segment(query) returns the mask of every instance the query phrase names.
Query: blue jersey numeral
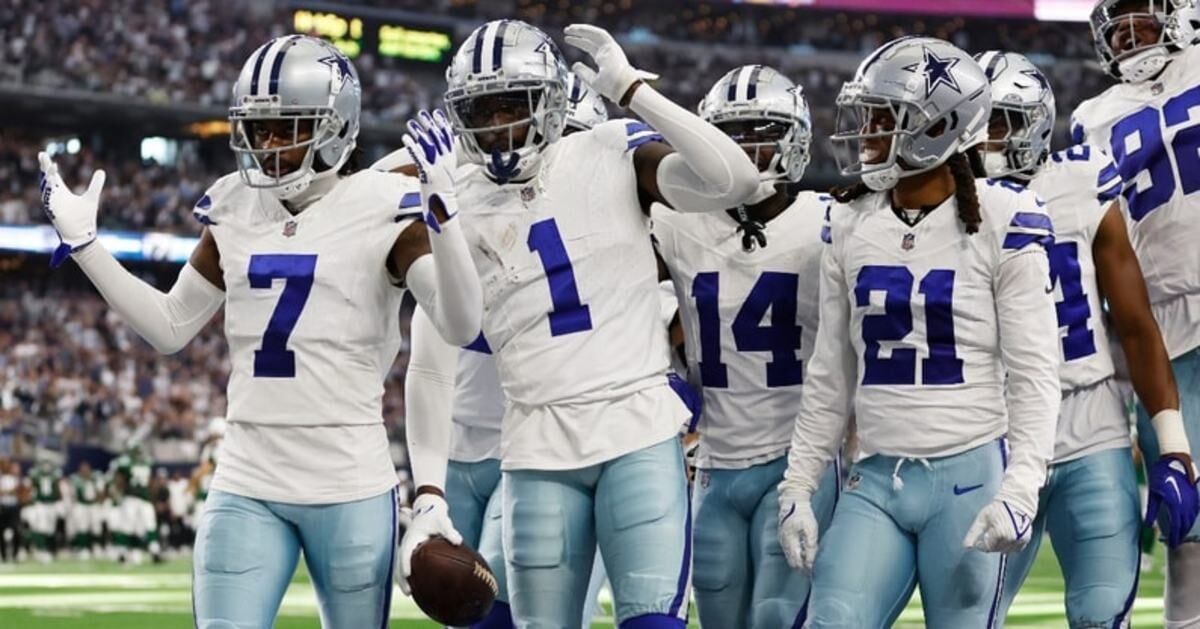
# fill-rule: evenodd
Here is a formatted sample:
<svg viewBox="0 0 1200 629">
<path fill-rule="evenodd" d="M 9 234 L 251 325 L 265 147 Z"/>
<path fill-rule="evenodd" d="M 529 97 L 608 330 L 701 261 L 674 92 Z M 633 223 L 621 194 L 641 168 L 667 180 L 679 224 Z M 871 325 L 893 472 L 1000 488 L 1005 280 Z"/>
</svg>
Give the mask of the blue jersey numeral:
<svg viewBox="0 0 1200 629">
<path fill-rule="evenodd" d="M 762 272 L 731 324 L 735 346 L 739 352 L 771 352 L 772 358 L 766 365 L 766 387 L 781 387 L 803 384 L 803 362 L 797 357 L 802 341 L 802 327 L 797 323 L 799 275 L 792 273 Z M 700 352 L 698 360 L 702 386 L 722 388 L 728 387 L 727 367 L 721 360 L 721 322 L 719 304 L 719 274 L 715 272 L 698 273 L 693 282 L 692 291 L 696 304 L 699 322 Z M 766 325 L 761 324 L 769 309 L 771 322 Z"/>
<path fill-rule="evenodd" d="M 911 385 L 916 383 L 916 348 L 893 348 L 889 357 L 880 357 L 881 341 L 902 341 L 913 330 L 912 297 L 914 278 L 909 268 L 898 266 L 866 266 L 859 272 L 854 293 L 857 307 L 869 307 L 871 291 L 884 291 L 884 314 L 864 315 L 862 323 L 862 336 L 865 344 L 863 385 Z M 922 385 L 947 385 L 963 383 L 963 361 L 956 356 L 952 300 L 955 272 L 951 270 L 932 270 L 920 281 L 919 292 L 925 296 L 926 334 L 930 355 L 922 361 Z"/>
<path fill-rule="evenodd" d="M 250 287 L 256 289 L 271 289 L 274 279 L 285 279 L 284 287 L 264 333 L 261 348 L 254 352 L 253 376 L 267 378 L 292 378 L 296 376 L 295 353 L 287 348 L 287 343 L 311 292 L 317 259 L 316 254 L 263 254 L 250 256 L 248 275 Z"/>
<path fill-rule="evenodd" d="M 538 254 L 549 283 L 552 308 L 548 316 L 552 336 L 560 336 L 593 329 L 588 306 L 582 304 L 572 266 L 555 220 L 550 218 L 531 225 L 527 243 L 530 250 Z"/>
<path fill-rule="evenodd" d="M 1048 248 L 1051 282 L 1061 287 L 1063 299 L 1056 303 L 1057 322 L 1060 328 L 1066 327 L 1067 332 L 1062 341 L 1063 356 L 1066 361 L 1076 360 L 1096 353 L 1094 333 L 1088 326 L 1091 315 L 1090 305 L 1082 281 L 1082 272 L 1078 257 L 1078 248 L 1076 242 L 1059 242 Z"/>
<path fill-rule="evenodd" d="M 1125 184 L 1124 193 L 1128 201 L 1130 214 L 1134 220 L 1140 220 L 1169 201 L 1180 186 L 1187 195 L 1200 189 L 1200 125 L 1193 125 L 1176 132 L 1171 148 L 1176 158 L 1176 168 L 1173 168 L 1167 153 L 1160 121 L 1169 129 L 1189 122 L 1191 109 L 1200 105 L 1200 85 L 1176 96 L 1165 103 L 1161 112 L 1153 106 L 1147 106 L 1117 122 L 1112 128 L 1110 144 L 1113 158 Z M 1143 187 L 1135 182 L 1143 172 L 1148 174 L 1148 183 Z"/>
</svg>

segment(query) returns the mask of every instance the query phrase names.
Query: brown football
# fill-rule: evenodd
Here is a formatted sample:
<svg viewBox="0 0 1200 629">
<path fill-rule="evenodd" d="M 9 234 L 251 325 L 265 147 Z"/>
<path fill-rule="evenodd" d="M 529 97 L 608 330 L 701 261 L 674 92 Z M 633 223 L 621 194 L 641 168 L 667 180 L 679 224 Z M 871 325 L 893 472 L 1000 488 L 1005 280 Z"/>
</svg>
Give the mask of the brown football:
<svg viewBox="0 0 1200 629">
<path fill-rule="evenodd" d="M 456 546 L 441 537 L 433 537 L 417 547 L 412 557 L 411 572 L 408 580 L 413 599 L 425 614 L 438 623 L 450 626 L 467 626 L 480 621 L 489 613 L 498 591 L 496 580 L 486 560 L 477 552 L 465 544 Z"/>
</svg>

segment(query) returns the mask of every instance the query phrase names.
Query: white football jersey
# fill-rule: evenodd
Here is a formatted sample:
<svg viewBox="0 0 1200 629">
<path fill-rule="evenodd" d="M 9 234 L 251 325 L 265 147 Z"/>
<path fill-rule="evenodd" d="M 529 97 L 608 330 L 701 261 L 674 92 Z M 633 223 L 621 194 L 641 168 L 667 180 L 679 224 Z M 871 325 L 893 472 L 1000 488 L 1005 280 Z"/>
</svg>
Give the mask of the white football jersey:
<svg viewBox="0 0 1200 629">
<path fill-rule="evenodd" d="M 1093 244 L 1101 221 L 1121 190 L 1121 180 L 1111 160 L 1106 154 L 1087 145 L 1078 145 L 1053 154 L 1028 186 L 1043 199 L 1054 226 L 1055 240 L 1048 252 L 1061 340 L 1060 382 L 1064 393 L 1091 386 L 1114 376 L 1114 367 L 1093 254 Z M 1058 424 L 1054 459 L 1059 462 L 1100 450 L 1128 445 L 1129 433 L 1126 418 L 1120 413 L 1091 413 L 1067 416 L 1065 407 Z"/>
<path fill-rule="evenodd" d="M 851 203 L 832 206 L 827 263 L 838 268 L 839 293 L 847 300 L 849 345 L 856 371 L 854 405 L 861 453 L 908 457 L 941 457 L 960 453 L 1005 435 L 1009 426 L 996 291 L 1000 266 L 1011 257 L 1034 251 L 1046 265 L 1041 246 L 1053 242 L 1052 224 L 1035 195 L 1014 184 L 980 179 L 976 183 L 983 222 L 974 236 L 964 232 L 953 196 L 912 227 L 897 217 L 890 205 L 890 194 L 870 194 Z M 1054 414 L 1049 413 L 1045 427 L 1044 460 L 1049 460 Z M 1054 391 L 1042 391 L 1057 410 L 1059 385 L 1052 369 L 1048 371 Z M 1008 339 L 1007 351 L 1036 351 L 1036 347 L 1018 347 L 1023 339 Z M 1051 329 L 1056 326 L 1049 319 L 1029 329 Z M 836 333 L 823 319 L 821 335 Z M 817 394 L 814 390 L 805 390 L 806 399 Z"/>
<path fill-rule="evenodd" d="M 499 381 L 494 359 L 484 337 L 480 336 L 475 342 L 460 351 L 457 369 L 452 415 L 455 426 L 451 442 L 450 459 L 462 462 L 475 462 L 486 459 L 499 457 L 501 421 L 504 413 L 505 400 Z"/>
<path fill-rule="evenodd" d="M 765 225 L 766 246 L 745 252 L 737 222 L 728 213 L 680 214 L 655 205 L 654 232 L 660 252 L 674 281 L 685 337 L 689 381 L 702 390 L 704 404 L 699 429 L 701 436 L 695 465 L 705 469 L 740 469 L 775 459 L 786 452 L 800 404 L 805 363 L 811 355 L 818 322 L 820 258 L 824 247 L 821 237 L 830 197 L 803 191 L 792 205 Z"/>
<path fill-rule="evenodd" d="M 602 462 L 672 437 L 687 416 L 687 409 L 667 384 L 668 347 L 661 325 L 657 273 L 648 222 L 641 208 L 632 157 L 634 148 L 656 136 L 643 122 L 614 120 L 563 138 L 546 149 L 538 175 L 529 182 L 497 185 L 477 165 L 465 166 L 460 173 L 458 195 L 464 227 L 480 275 L 484 296 L 483 332 L 495 355 L 501 384 L 508 401 L 501 440 L 504 469 L 571 469 Z"/>
<path fill-rule="evenodd" d="M 1071 131 L 1076 142 L 1103 148 L 1112 156 L 1122 180 L 1131 240 L 1146 279 L 1149 296 L 1168 351 L 1173 359 L 1200 344 L 1200 246 L 1200 221 L 1196 220 L 1200 210 L 1200 139 L 1200 47 L 1190 47 L 1178 53 L 1157 80 L 1136 84 L 1117 83 L 1101 94 L 1082 103 L 1074 112 Z"/>
<path fill-rule="evenodd" d="M 250 188 L 235 173 L 218 180 L 197 203 L 194 213 L 216 239 L 226 291 L 225 324 L 231 363 L 226 418 L 230 422 L 214 487 L 255 497 L 297 501 L 299 494 L 318 502 L 385 491 L 393 473 L 382 422 L 383 381 L 400 349 L 399 312 L 402 292 L 385 268 L 391 250 L 400 232 L 421 215 L 417 180 L 402 175 L 366 170 L 339 180 L 325 195 L 294 216 L 269 192 Z M 362 455 L 356 474 L 323 473 L 321 461 L 346 473 L 337 455 Z M 295 453 L 323 443 L 325 458 L 295 460 Z M 295 489 L 296 484 L 318 483 Z"/>
</svg>

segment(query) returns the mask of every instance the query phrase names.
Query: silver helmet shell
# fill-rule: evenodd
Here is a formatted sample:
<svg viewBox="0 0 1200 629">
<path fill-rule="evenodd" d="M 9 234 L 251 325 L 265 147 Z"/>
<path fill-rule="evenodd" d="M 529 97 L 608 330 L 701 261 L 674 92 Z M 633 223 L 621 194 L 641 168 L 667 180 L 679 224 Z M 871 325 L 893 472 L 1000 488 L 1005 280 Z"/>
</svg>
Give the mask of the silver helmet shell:
<svg viewBox="0 0 1200 629">
<path fill-rule="evenodd" d="M 1172 54 L 1195 43 L 1200 35 L 1200 6 L 1197 0 L 1130 0 L 1099 0 L 1093 10 L 1090 19 L 1094 46 L 1103 70 L 1112 77 L 1127 83 L 1140 83 L 1157 76 L 1170 60 Z M 1147 21 L 1152 22 L 1160 32 L 1156 41 L 1139 45 L 1133 42 L 1127 50 L 1117 50 L 1112 40 L 1127 37 L 1126 41 L 1136 42 L 1135 27 Z"/>
<path fill-rule="evenodd" d="M 769 164 L 762 171 L 765 181 L 784 181 L 794 183 L 800 181 L 809 162 L 812 133 L 811 112 L 800 87 L 771 67 L 760 65 L 746 65 L 731 70 L 713 85 L 698 107 L 699 117 L 717 126 L 727 122 L 777 123 L 786 126 L 779 140 L 769 142 L 738 142 L 747 151 L 754 150 L 754 162 L 759 165 L 758 154 L 762 150 L 770 147 L 774 152 Z"/>
<path fill-rule="evenodd" d="M 608 111 L 601 97 L 573 72 L 568 72 L 567 83 L 568 106 L 565 132 L 588 130 L 608 120 Z"/>
<path fill-rule="evenodd" d="M 246 61 L 234 86 L 229 116 L 231 127 L 231 143 L 243 181 L 251 187 L 268 189 L 281 199 L 295 198 L 306 190 L 315 178 L 333 177 L 349 158 L 355 147 L 360 127 L 361 87 L 355 67 L 346 56 L 326 41 L 302 35 L 290 35 L 274 39 L 259 47 Z M 256 123 L 277 123 L 281 121 L 292 122 L 292 132 L 289 144 L 260 148 L 255 144 L 254 133 Z M 302 164 L 291 172 L 281 173 L 281 154 L 298 148 L 307 148 Z M 301 139 L 301 133 L 311 130 L 310 138 Z"/>
<path fill-rule="evenodd" d="M 515 20 L 496 20 L 476 28 L 456 52 L 447 71 L 447 90 L 444 97 L 450 119 L 460 140 L 464 155 L 469 162 L 482 165 L 489 176 L 500 182 L 525 179 L 536 172 L 544 149 L 561 137 L 567 118 L 567 69 L 557 45 L 542 31 L 526 23 Z M 473 113 L 481 101 L 497 95 L 522 96 L 528 108 L 528 118 L 497 124 Z M 479 135 L 508 134 L 507 150 L 486 151 L 480 146 Z M 527 126 L 524 141 L 518 142 L 514 133 Z"/>
<path fill-rule="evenodd" d="M 989 83 L 982 68 L 966 52 L 943 40 L 926 37 L 904 37 L 884 44 L 861 63 L 853 79 L 843 85 L 837 98 L 837 131 L 832 137 L 841 171 L 844 175 L 859 176 L 873 190 L 891 189 L 899 179 L 928 171 L 941 165 L 953 155 L 985 140 L 991 104 Z M 864 141 L 890 138 L 890 151 L 880 160 L 864 161 Z M 869 122 L 879 109 L 889 113 L 893 122 L 890 128 L 871 131 Z"/>
<path fill-rule="evenodd" d="M 1004 138 L 989 138 L 989 146 L 1003 145 L 1003 151 L 987 151 L 984 158 L 984 165 L 989 177 L 998 178 L 1013 176 L 1030 179 L 1049 155 L 1056 116 L 1056 103 L 1051 85 L 1043 73 L 1022 54 L 999 51 L 987 51 L 975 57 L 991 83 L 992 120 L 999 115 L 1004 115 L 1008 132 Z"/>
</svg>

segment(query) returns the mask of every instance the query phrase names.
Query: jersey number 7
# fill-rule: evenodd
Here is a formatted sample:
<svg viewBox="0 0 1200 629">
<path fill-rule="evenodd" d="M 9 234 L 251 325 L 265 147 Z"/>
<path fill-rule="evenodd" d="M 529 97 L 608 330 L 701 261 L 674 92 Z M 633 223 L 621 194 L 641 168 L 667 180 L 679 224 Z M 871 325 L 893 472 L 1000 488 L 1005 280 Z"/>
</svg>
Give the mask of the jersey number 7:
<svg viewBox="0 0 1200 629">
<path fill-rule="evenodd" d="M 312 254 L 261 254 L 251 256 L 248 271 L 250 287 L 254 289 L 271 289 L 274 279 L 285 279 L 284 287 L 264 333 L 261 348 L 254 352 L 253 376 L 267 378 L 294 378 L 296 374 L 295 353 L 287 348 L 287 343 L 311 292 L 318 255 Z"/>
</svg>

